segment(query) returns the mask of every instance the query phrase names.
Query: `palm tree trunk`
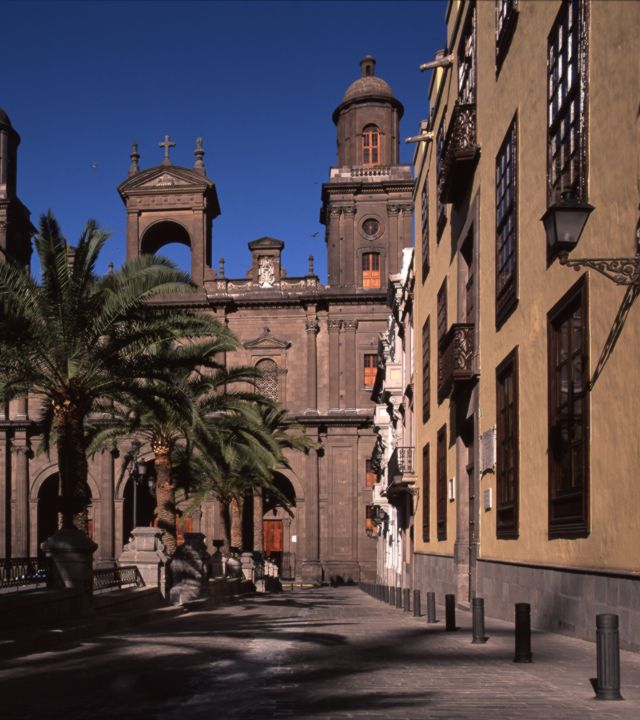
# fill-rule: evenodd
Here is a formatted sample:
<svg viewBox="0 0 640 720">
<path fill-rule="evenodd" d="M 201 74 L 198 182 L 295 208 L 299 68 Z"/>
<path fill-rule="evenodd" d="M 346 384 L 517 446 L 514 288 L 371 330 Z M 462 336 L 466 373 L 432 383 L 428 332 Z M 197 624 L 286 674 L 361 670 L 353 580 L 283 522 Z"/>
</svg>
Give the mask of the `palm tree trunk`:
<svg viewBox="0 0 640 720">
<path fill-rule="evenodd" d="M 159 442 L 153 444 L 155 459 L 156 485 L 156 496 L 158 520 L 158 527 L 162 532 L 162 541 L 164 545 L 166 554 L 171 557 L 175 553 L 177 545 L 176 538 L 176 516 L 175 485 L 171 473 L 171 448 L 169 443 Z"/>
<path fill-rule="evenodd" d="M 84 428 L 83 423 L 85 415 L 76 407 L 70 404 L 57 406 L 54 411 L 57 437 L 58 464 L 61 482 L 60 508 L 62 515 L 62 525 L 63 529 L 77 528 L 86 532 L 88 515 L 87 509 L 91 499 L 87 481 L 88 470 L 85 449 Z"/>
<path fill-rule="evenodd" d="M 242 520 L 244 500 L 235 496 L 231 498 L 229 505 L 230 525 L 230 546 L 233 548 L 238 548 L 241 552 L 243 533 Z"/>
</svg>

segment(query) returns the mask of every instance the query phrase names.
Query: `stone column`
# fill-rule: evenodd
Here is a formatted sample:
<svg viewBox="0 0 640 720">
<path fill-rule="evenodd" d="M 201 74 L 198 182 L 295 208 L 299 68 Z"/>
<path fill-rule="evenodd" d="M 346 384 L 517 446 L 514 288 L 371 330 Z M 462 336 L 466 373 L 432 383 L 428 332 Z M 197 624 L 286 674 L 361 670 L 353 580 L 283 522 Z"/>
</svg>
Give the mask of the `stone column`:
<svg viewBox="0 0 640 720">
<path fill-rule="evenodd" d="M 320 326 L 316 318 L 308 318 L 305 322 L 305 328 L 307 336 L 307 391 L 308 395 L 307 412 L 317 412 L 317 388 L 318 384 L 317 371 L 317 335 Z"/>
<path fill-rule="evenodd" d="M 340 250 L 342 243 L 341 237 L 340 216 L 340 212 L 339 208 L 330 208 L 327 229 L 328 261 L 328 282 L 330 286 L 337 286 L 341 283 L 340 270 Z"/>
<path fill-rule="evenodd" d="M 343 279 L 343 284 L 350 286 L 356 286 L 355 264 L 356 262 L 354 238 L 355 220 L 356 209 L 354 205 L 343 208 L 343 239 L 344 249 L 342 273 Z"/>
<path fill-rule="evenodd" d="M 341 321 L 336 319 L 329 319 L 327 322 L 329 337 L 329 410 L 335 410 L 340 408 L 340 347 L 339 337 Z"/>
<path fill-rule="evenodd" d="M 386 260 L 386 267 L 382 268 L 382 277 L 384 278 L 392 274 L 400 272 L 402 261 L 402 253 L 401 244 L 398 239 L 399 219 L 399 215 L 400 209 L 398 205 L 388 205 L 389 225 L 389 235 L 388 254 Z"/>
<path fill-rule="evenodd" d="M 115 551 L 114 502 L 115 482 L 114 461 L 117 454 L 117 450 L 109 449 L 100 452 L 101 501 L 100 534 L 98 540 L 99 546 L 98 555 L 99 559 L 115 559 Z"/>
<path fill-rule="evenodd" d="M 263 552 L 263 498 L 262 489 L 256 489 L 253 494 L 253 552 Z"/>
<path fill-rule="evenodd" d="M 358 320 L 346 320 L 342 322 L 345 335 L 345 358 L 343 379 L 345 390 L 345 407 L 350 410 L 355 410 L 357 405 L 356 398 L 356 388 L 358 384 L 358 380 L 356 372 L 356 333 L 358 325 Z"/>
<path fill-rule="evenodd" d="M 7 463 L 8 440 L 6 431 L 0 429 L 0 518 L 3 519 L 7 518 L 7 510 L 8 484 L 10 480 Z M 5 526 L 5 522 L 0 522 L 0 557 L 8 557 L 8 534 L 9 528 Z M 4 413 L 4 408 L 0 407 L 0 412 Z"/>
<path fill-rule="evenodd" d="M 29 551 L 29 447 L 26 429 L 15 430 L 11 451 L 13 456 L 12 460 L 11 487 L 11 557 L 29 557 Z"/>
<path fill-rule="evenodd" d="M 320 536 L 319 491 L 318 451 L 313 449 L 308 452 L 306 459 L 306 474 L 307 478 L 305 504 L 305 539 L 304 558 L 301 569 L 301 574 L 303 581 L 317 583 L 322 581 L 322 568 L 320 562 Z"/>
</svg>

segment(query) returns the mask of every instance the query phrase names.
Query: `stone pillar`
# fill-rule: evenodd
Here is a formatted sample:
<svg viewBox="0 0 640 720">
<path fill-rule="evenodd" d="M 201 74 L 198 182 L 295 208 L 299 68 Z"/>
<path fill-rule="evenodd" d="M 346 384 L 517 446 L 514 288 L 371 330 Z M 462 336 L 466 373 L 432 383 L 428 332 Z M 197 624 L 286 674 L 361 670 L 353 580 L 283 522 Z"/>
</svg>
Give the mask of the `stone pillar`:
<svg viewBox="0 0 640 720">
<path fill-rule="evenodd" d="M 389 225 L 389 235 L 388 254 L 386 260 L 386 267 L 382 268 L 382 277 L 384 278 L 392 274 L 400 272 L 402 264 L 402 253 L 401 244 L 398 239 L 399 221 L 399 217 L 400 209 L 398 205 L 388 205 Z"/>
<path fill-rule="evenodd" d="M 166 581 L 166 566 L 169 559 L 164 550 L 164 546 L 161 541 L 162 530 L 152 527 L 135 527 L 131 534 L 131 542 L 126 545 L 118 560 L 118 565 L 122 566 L 131 565 L 136 565 L 144 581 L 146 586 L 159 587 L 163 595 L 167 594 Z"/>
<path fill-rule="evenodd" d="M 100 559 L 115 559 L 116 554 L 115 549 L 114 504 L 115 480 L 114 461 L 118 451 L 110 449 L 101 451 L 100 455 L 101 499 L 100 511 L 101 515 L 100 520 L 99 550 L 98 555 Z"/>
<path fill-rule="evenodd" d="M 253 551 L 257 553 L 263 553 L 263 498 L 262 489 L 256 489 L 253 494 Z"/>
<path fill-rule="evenodd" d="M 328 285 L 337 287 L 340 283 L 340 249 L 341 245 L 340 218 L 340 212 L 339 208 L 330 208 L 327 229 L 326 233 L 328 249 Z"/>
<path fill-rule="evenodd" d="M 7 461 L 8 443 L 7 431 L 0 429 L 0 557 L 4 558 L 8 557 L 9 541 L 8 535 L 10 528 L 6 526 L 7 510 L 8 484 L 10 480 Z M 4 407 L 0 405 L 0 419 L 4 420 Z"/>
<path fill-rule="evenodd" d="M 356 388 L 358 383 L 356 373 L 356 333 L 358 325 L 358 320 L 346 320 L 342 323 L 345 335 L 345 358 L 343 379 L 345 390 L 345 408 L 352 410 L 356 409 Z"/>
<path fill-rule="evenodd" d="M 343 209 L 343 242 L 345 249 L 342 271 L 343 279 L 343 284 L 353 287 L 357 284 L 355 272 L 356 260 L 354 237 L 355 221 L 356 210 L 355 206 L 348 206 Z"/>
<path fill-rule="evenodd" d="M 316 318 L 308 318 L 305 322 L 305 328 L 307 336 L 307 390 L 308 396 L 307 411 L 317 412 L 317 388 L 318 384 L 317 371 L 317 335 L 320 326 Z"/>
<path fill-rule="evenodd" d="M 301 569 L 301 574 L 303 581 L 317 583 L 322 582 L 322 569 L 320 561 L 320 525 L 319 502 L 319 482 L 318 451 L 311 449 L 308 453 L 306 459 L 307 492 L 305 499 L 305 554 Z"/>
<path fill-rule="evenodd" d="M 15 430 L 11 451 L 13 456 L 12 460 L 11 487 L 11 557 L 29 557 L 29 447 L 26 429 Z"/>
<path fill-rule="evenodd" d="M 339 409 L 340 405 L 340 343 L 339 338 L 341 321 L 336 319 L 329 319 L 327 322 L 329 337 L 329 410 Z"/>
</svg>

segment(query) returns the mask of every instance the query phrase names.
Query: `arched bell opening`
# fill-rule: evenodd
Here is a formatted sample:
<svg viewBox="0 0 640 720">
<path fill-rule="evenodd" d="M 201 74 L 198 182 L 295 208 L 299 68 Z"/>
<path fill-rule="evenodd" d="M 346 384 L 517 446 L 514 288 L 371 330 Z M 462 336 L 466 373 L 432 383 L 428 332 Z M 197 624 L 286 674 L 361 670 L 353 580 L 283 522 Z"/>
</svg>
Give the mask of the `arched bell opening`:
<svg viewBox="0 0 640 720">
<path fill-rule="evenodd" d="M 146 230 L 141 239 L 140 250 L 141 254 L 159 254 L 171 260 L 182 270 L 190 273 L 192 269 L 192 242 L 189 234 L 183 226 L 173 221 L 165 220 L 152 225 Z"/>
</svg>

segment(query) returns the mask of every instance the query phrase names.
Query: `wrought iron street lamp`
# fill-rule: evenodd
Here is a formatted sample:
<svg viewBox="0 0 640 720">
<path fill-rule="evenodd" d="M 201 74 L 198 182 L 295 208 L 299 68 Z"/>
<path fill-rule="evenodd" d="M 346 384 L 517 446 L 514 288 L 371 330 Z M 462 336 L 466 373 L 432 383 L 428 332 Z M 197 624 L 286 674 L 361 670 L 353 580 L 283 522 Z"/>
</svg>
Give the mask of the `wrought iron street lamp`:
<svg viewBox="0 0 640 720">
<path fill-rule="evenodd" d="M 129 477 L 133 484 L 132 490 L 133 494 L 133 527 L 137 527 L 137 511 L 138 487 L 145 484 L 145 479 L 149 492 L 153 498 L 155 494 L 155 479 L 154 475 L 148 472 L 148 467 L 145 461 L 140 457 L 140 449 L 141 445 L 139 441 L 134 440 L 127 457 L 129 465 Z"/>
<path fill-rule="evenodd" d="M 549 257 L 558 257 L 561 264 L 578 270 L 585 267 L 593 269 L 619 285 L 640 285 L 640 256 L 612 258 L 591 258 L 569 259 L 568 256 L 576 247 L 590 214 L 595 208 L 588 203 L 580 202 L 572 191 L 562 192 L 561 200 L 550 206 L 541 218 L 546 232 Z"/>
</svg>

